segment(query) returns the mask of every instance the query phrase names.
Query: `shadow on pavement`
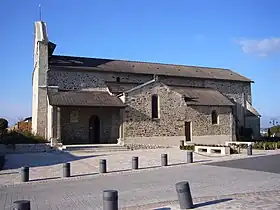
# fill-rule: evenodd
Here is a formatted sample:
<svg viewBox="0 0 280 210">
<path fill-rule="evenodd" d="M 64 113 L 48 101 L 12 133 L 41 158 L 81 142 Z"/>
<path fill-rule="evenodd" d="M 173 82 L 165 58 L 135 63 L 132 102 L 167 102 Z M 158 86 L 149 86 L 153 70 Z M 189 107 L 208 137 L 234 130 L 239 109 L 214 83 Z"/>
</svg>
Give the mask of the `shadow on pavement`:
<svg viewBox="0 0 280 210">
<path fill-rule="evenodd" d="M 204 203 L 199 203 L 194 205 L 194 208 L 197 208 L 207 206 L 216 204 L 224 202 L 227 202 L 233 200 L 232 198 L 226 198 L 224 199 L 219 199 L 210 201 L 202 202 Z"/>
<path fill-rule="evenodd" d="M 71 177 L 78 177 L 91 176 L 99 174 L 100 173 L 95 172 L 93 173 L 89 173 L 81 174 L 71 175 Z"/>
<path fill-rule="evenodd" d="M 3 171 L 5 170 L 12 169 L 17 169 L 25 166 L 32 167 L 36 167 L 49 166 L 59 164 L 63 164 L 63 163 L 75 161 L 90 158 L 101 156 L 105 155 L 103 154 L 94 155 L 80 156 L 76 156 L 70 153 L 66 152 L 55 153 L 51 152 L 50 153 L 46 152 L 44 153 L 30 153 L 14 154 L 10 154 L 6 155 L 6 160 Z"/>
<path fill-rule="evenodd" d="M 62 177 L 55 176 L 57 177 L 50 177 L 44 178 L 34 179 L 30 179 L 30 182 L 42 181 L 53 180 L 61 178 Z"/>
<path fill-rule="evenodd" d="M 106 172 L 108 173 L 112 173 L 119 172 L 123 172 L 132 171 L 132 169 L 121 169 L 119 170 L 114 170 Z"/>
<path fill-rule="evenodd" d="M 0 172 L 0 176 L 3 175 L 7 175 L 18 174 L 20 172 Z"/>
</svg>

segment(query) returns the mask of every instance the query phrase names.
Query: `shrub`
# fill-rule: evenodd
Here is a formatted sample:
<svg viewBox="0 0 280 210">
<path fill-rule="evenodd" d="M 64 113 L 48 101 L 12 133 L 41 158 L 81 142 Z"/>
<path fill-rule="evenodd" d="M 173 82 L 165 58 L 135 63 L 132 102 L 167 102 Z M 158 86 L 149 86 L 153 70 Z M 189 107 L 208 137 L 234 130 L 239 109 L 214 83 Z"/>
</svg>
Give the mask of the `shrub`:
<svg viewBox="0 0 280 210">
<path fill-rule="evenodd" d="M 0 155 L 0 170 L 2 170 L 4 166 L 5 162 L 5 156 L 4 155 Z"/>
<path fill-rule="evenodd" d="M 184 146 L 180 146 L 180 150 L 190 150 L 194 151 L 194 149 L 195 145 L 186 145 Z"/>
<path fill-rule="evenodd" d="M 261 141 L 259 142 L 255 142 L 253 146 L 253 149 L 267 150 L 271 150 L 278 149 L 280 148 L 280 144 L 279 140 L 278 142 L 269 142 Z"/>
<path fill-rule="evenodd" d="M 8 126 L 8 121 L 6 119 L 2 118 L 0 118 L 0 138 L 1 140 L 6 133 Z"/>
<path fill-rule="evenodd" d="M 239 153 L 238 149 L 231 147 L 230 148 L 230 154 L 239 154 Z"/>
<path fill-rule="evenodd" d="M 9 144 L 15 145 L 16 144 L 33 144 L 41 143 L 45 143 L 49 142 L 42 137 L 37 135 L 35 135 L 29 131 L 11 131 L 7 133 L 7 134 L 1 143 L 8 145 Z"/>
<path fill-rule="evenodd" d="M 8 121 L 6 119 L 2 118 L 0 118 L 0 131 L 6 130 L 8 127 Z"/>
</svg>

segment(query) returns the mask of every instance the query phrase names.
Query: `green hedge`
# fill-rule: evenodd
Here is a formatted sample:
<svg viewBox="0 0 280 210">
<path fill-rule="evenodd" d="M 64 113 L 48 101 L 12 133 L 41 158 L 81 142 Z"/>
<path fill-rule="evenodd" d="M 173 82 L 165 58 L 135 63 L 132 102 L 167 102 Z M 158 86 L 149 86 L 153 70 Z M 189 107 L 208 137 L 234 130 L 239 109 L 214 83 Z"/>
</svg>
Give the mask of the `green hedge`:
<svg viewBox="0 0 280 210">
<path fill-rule="evenodd" d="M 280 149 L 280 141 L 276 142 L 267 142 L 261 141 L 263 142 L 255 142 L 253 146 L 253 149 L 269 150 Z"/>
<path fill-rule="evenodd" d="M 5 156 L 4 155 L 0 155 L 0 170 L 2 170 L 4 166 L 5 162 Z"/>
<path fill-rule="evenodd" d="M 43 138 L 43 137 L 35 135 L 32 133 L 28 131 L 19 132 L 15 131 L 9 131 L 0 142 L 0 144 L 34 144 L 43 143 L 47 143 L 48 141 Z"/>
<path fill-rule="evenodd" d="M 188 145 L 182 146 L 181 144 L 180 149 L 181 150 L 190 150 L 194 151 L 194 149 L 195 145 Z"/>
</svg>

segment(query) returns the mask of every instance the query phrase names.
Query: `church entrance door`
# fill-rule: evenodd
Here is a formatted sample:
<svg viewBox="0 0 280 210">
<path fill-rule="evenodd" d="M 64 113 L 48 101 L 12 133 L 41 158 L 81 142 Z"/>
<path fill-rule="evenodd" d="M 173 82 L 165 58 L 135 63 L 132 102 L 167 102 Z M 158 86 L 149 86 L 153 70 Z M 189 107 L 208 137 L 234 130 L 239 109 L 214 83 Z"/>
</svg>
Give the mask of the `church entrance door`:
<svg viewBox="0 0 280 210">
<path fill-rule="evenodd" d="M 94 115 L 90 117 L 89 122 L 89 143 L 92 144 L 99 144 L 100 142 L 100 120 L 98 116 Z"/>
</svg>

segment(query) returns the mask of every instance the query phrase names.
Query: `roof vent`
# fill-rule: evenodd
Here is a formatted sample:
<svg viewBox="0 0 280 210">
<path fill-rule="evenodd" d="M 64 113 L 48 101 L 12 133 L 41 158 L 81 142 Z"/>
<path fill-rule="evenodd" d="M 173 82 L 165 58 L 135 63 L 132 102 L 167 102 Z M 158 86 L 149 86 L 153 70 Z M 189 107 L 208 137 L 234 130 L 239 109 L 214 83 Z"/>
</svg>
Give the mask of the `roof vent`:
<svg viewBox="0 0 280 210">
<path fill-rule="evenodd" d="M 132 65 L 132 67 L 135 67 L 135 65 Z"/>
</svg>

